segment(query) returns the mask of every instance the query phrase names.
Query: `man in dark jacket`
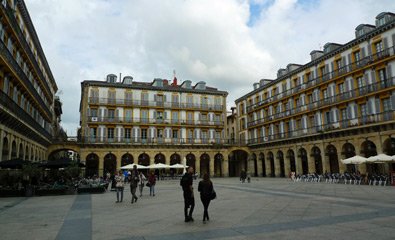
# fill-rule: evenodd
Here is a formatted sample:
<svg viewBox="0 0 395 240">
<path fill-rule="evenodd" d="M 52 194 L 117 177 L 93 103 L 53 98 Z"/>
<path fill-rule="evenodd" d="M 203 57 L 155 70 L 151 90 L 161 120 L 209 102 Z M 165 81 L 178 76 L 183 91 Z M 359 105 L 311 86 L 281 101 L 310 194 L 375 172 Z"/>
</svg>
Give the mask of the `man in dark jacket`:
<svg viewBox="0 0 395 240">
<path fill-rule="evenodd" d="M 137 166 L 135 165 L 134 164 L 131 174 L 130 185 L 132 197 L 131 203 L 137 202 L 136 190 L 138 185 L 139 179 L 139 174 L 137 170 Z"/>
<path fill-rule="evenodd" d="M 192 214 L 194 209 L 195 203 L 193 191 L 193 179 L 192 175 L 194 171 L 193 167 L 189 167 L 187 172 L 184 175 L 181 180 L 181 185 L 183 190 L 184 204 L 184 210 L 185 222 L 194 221 Z M 188 208 L 190 208 L 189 213 L 188 215 Z"/>
</svg>

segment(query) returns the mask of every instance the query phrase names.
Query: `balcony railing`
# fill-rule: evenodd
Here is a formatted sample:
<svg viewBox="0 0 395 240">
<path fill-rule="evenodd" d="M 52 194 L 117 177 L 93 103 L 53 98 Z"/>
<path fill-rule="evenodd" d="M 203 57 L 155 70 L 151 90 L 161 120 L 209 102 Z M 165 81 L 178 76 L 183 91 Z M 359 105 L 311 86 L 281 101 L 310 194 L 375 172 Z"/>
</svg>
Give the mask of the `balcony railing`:
<svg viewBox="0 0 395 240">
<path fill-rule="evenodd" d="M 49 109 L 36 90 L 33 85 L 28 79 L 28 78 L 25 74 L 12 55 L 9 51 L 5 44 L 0 39 L 0 53 L 8 64 L 10 64 L 13 69 L 17 74 L 17 76 L 21 79 L 22 83 L 26 86 L 28 90 L 32 95 L 32 97 L 38 101 L 38 104 L 42 106 L 45 112 L 48 116 L 49 118 L 53 117 Z"/>
<path fill-rule="evenodd" d="M 318 77 L 300 85 L 271 97 L 271 99 L 266 99 L 254 104 L 247 107 L 247 112 L 249 113 L 259 107 L 268 104 L 271 100 L 274 101 L 282 98 L 278 96 L 282 94 L 285 96 L 289 96 L 305 89 L 315 86 L 319 84 L 327 81 L 334 78 L 339 77 L 351 72 L 359 69 L 390 56 L 393 56 L 395 53 L 395 46 L 393 46 L 371 55 L 367 56 L 360 60 L 344 66 L 341 68 L 328 73 L 325 73 L 322 77 Z"/>
<path fill-rule="evenodd" d="M 0 89 L 0 105 L 4 106 L 5 109 L 15 115 L 20 121 L 25 123 L 29 126 L 34 129 L 48 140 L 51 140 L 52 137 L 50 133 L 45 130 L 37 121 L 36 122 L 32 116 L 31 116 L 26 112 L 18 105 L 7 95 L 2 91 Z"/>
<path fill-rule="evenodd" d="M 205 110 L 210 111 L 222 111 L 224 110 L 222 105 L 206 104 L 189 103 L 171 102 L 154 101 L 140 100 L 123 99 L 117 98 L 107 98 L 89 97 L 88 103 L 94 105 L 92 104 L 103 105 L 121 105 L 137 107 L 156 107 L 174 109 L 174 108 L 187 109 Z"/>
<path fill-rule="evenodd" d="M 44 84 L 43 85 L 48 94 L 48 96 L 51 96 L 51 92 L 45 78 L 40 69 L 31 49 L 26 40 L 15 18 L 14 11 L 8 3 L 6 8 L 1 4 L 0 3 L 0 8 L 1 8 L 3 12 L 5 12 L 8 17 L 9 20 L 12 27 L 15 31 L 20 42 L 23 48 L 26 52 L 29 58 L 30 58 L 30 62 L 32 63 L 35 70 L 38 75 L 42 80 Z"/>
<path fill-rule="evenodd" d="M 174 119 L 152 118 L 142 118 L 120 117 L 106 117 L 88 116 L 87 118 L 87 122 L 90 123 L 102 123 L 135 124 L 165 124 L 184 125 L 188 125 L 211 126 L 224 126 L 224 121 L 220 121 L 216 120 L 215 121 L 205 120 L 188 120 Z"/>
<path fill-rule="evenodd" d="M 276 120 L 276 121 L 282 118 L 285 118 L 296 113 L 302 113 L 307 110 L 309 111 L 318 110 L 319 108 L 326 107 L 331 105 L 335 105 L 343 101 L 348 100 L 353 98 L 364 97 L 368 94 L 382 90 L 390 87 L 395 86 L 395 77 L 394 77 L 355 89 L 339 94 L 305 105 L 301 106 L 297 106 L 296 108 L 271 115 L 260 119 L 254 120 L 248 122 L 248 127 L 254 127 L 269 121 Z"/>
<path fill-rule="evenodd" d="M 219 145 L 240 146 L 244 146 L 247 145 L 247 141 L 239 141 L 234 139 L 212 138 L 162 138 L 154 137 L 156 138 L 140 137 L 110 137 L 112 138 L 104 137 L 92 137 L 86 136 L 88 137 L 83 137 L 77 141 L 78 140 L 68 142 L 72 142 L 87 144 L 92 144 L 96 143 L 101 144 L 105 143 L 110 144 L 125 144 L 142 145 L 146 144 L 161 145 Z"/>
<path fill-rule="evenodd" d="M 280 133 L 272 134 L 268 136 L 251 139 L 249 140 L 249 144 L 257 144 L 264 143 L 272 141 L 288 139 L 296 138 L 305 136 L 310 135 L 319 134 L 327 132 L 331 132 L 344 129 L 347 129 L 351 127 L 359 127 L 374 124 L 390 122 L 395 120 L 395 111 L 388 111 L 380 113 L 368 115 L 353 119 L 338 121 L 340 122 L 331 123 L 317 126 L 313 126 L 308 128 L 291 131 Z"/>
</svg>

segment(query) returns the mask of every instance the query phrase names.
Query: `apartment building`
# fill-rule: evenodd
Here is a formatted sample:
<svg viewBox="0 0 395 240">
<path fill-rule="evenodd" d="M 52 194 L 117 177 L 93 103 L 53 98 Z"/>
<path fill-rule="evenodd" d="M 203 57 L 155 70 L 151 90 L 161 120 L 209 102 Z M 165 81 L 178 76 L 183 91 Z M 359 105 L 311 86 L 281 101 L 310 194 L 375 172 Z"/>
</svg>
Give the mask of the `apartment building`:
<svg viewBox="0 0 395 240">
<path fill-rule="evenodd" d="M 129 163 L 138 163 L 144 165 L 155 163 L 164 163 L 169 164 L 182 163 L 185 157 L 187 165 L 195 167 L 196 171 L 200 173 L 207 172 L 214 176 L 227 176 L 227 167 L 225 163 L 226 149 L 224 145 L 226 122 L 226 98 L 228 93 L 208 86 L 203 82 L 198 82 L 194 86 L 190 80 L 185 80 L 179 85 L 176 78 L 169 80 L 156 78 L 151 82 L 137 82 L 130 76 L 125 76 L 121 81 L 117 81 L 117 75 L 109 74 L 104 81 L 95 81 L 87 80 L 80 83 L 82 88 L 80 109 L 81 123 L 80 137 L 81 147 L 81 159 L 86 161 L 88 175 L 111 172 L 120 167 Z"/>
<path fill-rule="evenodd" d="M 0 161 L 19 158 L 26 160 L 37 161 L 46 159 L 47 149 L 53 139 L 61 130 L 59 124 L 62 111 L 60 99 L 55 97 L 57 86 L 41 46 L 24 1 L 20 0 L 2 0 L 0 4 L 0 115 Z"/>
<path fill-rule="evenodd" d="M 248 145 L 252 152 L 250 159 L 255 161 L 259 166 L 255 171 L 258 176 L 287 176 L 291 171 L 301 174 L 330 172 L 334 173 L 355 170 L 365 173 L 377 171 L 381 168 L 395 168 L 384 164 L 364 164 L 359 166 L 342 164 L 341 159 L 357 155 L 368 157 L 381 153 L 395 155 L 395 81 L 394 77 L 395 63 L 395 13 L 384 12 L 377 15 L 375 24 L 361 24 L 355 28 L 355 38 L 345 44 L 327 43 L 322 50 L 311 51 L 311 61 L 306 64 L 288 64 L 286 68 L 278 70 L 276 79 L 264 79 L 254 84 L 254 90 L 236 100 L 239 130 L 239 137 L 248 141 Z"/>
</svg>

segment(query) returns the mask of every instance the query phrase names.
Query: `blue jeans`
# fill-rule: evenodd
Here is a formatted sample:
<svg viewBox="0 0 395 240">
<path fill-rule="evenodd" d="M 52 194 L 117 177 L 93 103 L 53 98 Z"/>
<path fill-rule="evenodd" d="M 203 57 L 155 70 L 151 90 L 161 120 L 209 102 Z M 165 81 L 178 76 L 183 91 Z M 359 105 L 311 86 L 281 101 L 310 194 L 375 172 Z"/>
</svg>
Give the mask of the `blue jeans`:
<svg viewBox="0 0 395 240">
<path fill-rule="evenodd" d="M 116 187 L 117 199 L 118 202 L 119 200 L 119 194 L 121 196 L 121 200 L 120 200 L 122 203 L 123 199 L 123 187 Z"/>
<path fill-rule="evenodd" d="M 150 196 L 153 195 L 155 195 L 155 185 L 151 185 L 150 188 Z"/>
</svg>

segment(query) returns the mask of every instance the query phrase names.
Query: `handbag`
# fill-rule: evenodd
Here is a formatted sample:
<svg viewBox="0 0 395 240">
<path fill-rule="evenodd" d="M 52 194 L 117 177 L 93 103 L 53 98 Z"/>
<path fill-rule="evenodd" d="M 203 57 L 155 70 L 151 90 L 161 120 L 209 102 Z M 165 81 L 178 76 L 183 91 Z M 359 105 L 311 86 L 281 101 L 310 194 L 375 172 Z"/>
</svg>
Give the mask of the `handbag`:
<svg viewBox="0 0 395 240">
<path fill-rule="evenodd" d="M 217 196 L 217 195 L 214 189 L 213 189 L 211 193 L 210 194 L 210 200 L 214 200 Z"/>
<path fill-rule="evenodd" d="M 146 184 L 147 187 L 150 187 L 151 185 L 148 181 Z"/>
</svg>

